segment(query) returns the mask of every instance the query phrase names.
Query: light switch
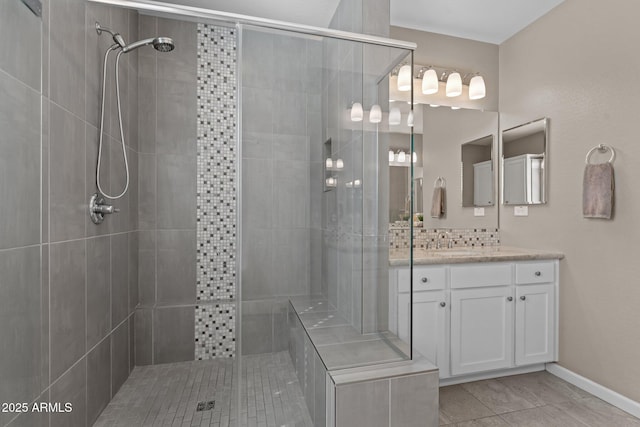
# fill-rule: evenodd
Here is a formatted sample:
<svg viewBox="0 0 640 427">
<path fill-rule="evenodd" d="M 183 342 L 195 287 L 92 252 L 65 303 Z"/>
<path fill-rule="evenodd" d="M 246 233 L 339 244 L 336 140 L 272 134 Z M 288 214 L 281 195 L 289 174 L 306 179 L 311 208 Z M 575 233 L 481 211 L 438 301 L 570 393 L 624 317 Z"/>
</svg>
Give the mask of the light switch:
<svg viewBox="0 0 640 427">
<path fill-rule="evenodd" d="M 514 216 L 528 216 L 528 206 L 515 206 L 514 209 Z"/>
<path fill-rule="evenodd" d="M 474 209 L 474 216 L 479 217 L 485 216 L 485 209 L 482 207 L 477 207 L 475 208 Z"/>
</svg>

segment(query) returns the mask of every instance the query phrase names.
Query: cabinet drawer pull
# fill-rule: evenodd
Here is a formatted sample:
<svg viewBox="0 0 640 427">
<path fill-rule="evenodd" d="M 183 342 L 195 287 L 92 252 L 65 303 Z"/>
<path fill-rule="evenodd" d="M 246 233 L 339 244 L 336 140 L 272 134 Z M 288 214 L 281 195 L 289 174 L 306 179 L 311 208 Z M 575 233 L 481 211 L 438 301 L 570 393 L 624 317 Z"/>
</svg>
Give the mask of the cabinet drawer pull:
<svg viewBox="0 0 640 427">
<path fill-rule="evenodd" d="M 442 307 L 446 307 L 446 302 L 441 302 L 440 305 Z"/>
<path fill-rule="evenodd" d="M 527 300 L 526 299 L 526 296 L 522 296 L 519 298 L 523 301 Z"/>
<path fill-rule="evenodd" d="M 512 300 L 513 302 L 513 297 L 509 296 L 508 298 L 507 296 L 507 301 L 511 302 Z"/>
<path fill-rule="evenodd" d="M 541 272 L 540 271 L 537 271 L 534 273 L 536 277 L 537 275 L 538 277 L 541 276 Z"/>
<path fill-rule="evenodd" d="M 426 283 L 428 282 L 428 278 L 426 277 L 422 277 L 421 279 L 422 283 Z"/>
</svg>

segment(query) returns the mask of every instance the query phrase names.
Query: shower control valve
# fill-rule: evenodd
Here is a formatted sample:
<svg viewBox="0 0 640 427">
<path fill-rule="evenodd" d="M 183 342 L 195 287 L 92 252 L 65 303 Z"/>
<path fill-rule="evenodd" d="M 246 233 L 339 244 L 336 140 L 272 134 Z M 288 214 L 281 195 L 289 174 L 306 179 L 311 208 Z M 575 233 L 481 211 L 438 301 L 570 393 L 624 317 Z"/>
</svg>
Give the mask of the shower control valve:
<svg viewBox="0 0 640 427">
<path fill-rule="evenodd" d="M 91 197 L 89 205 L 89 214 L 91 219 L 94 224 L 99 224 L 103 222 L 105 214 L 111 214 L 119 212 L 120 210 L 111 205 L 106 204 L 103 196 L 98 193 L 94 193 Z"/>
</svg>

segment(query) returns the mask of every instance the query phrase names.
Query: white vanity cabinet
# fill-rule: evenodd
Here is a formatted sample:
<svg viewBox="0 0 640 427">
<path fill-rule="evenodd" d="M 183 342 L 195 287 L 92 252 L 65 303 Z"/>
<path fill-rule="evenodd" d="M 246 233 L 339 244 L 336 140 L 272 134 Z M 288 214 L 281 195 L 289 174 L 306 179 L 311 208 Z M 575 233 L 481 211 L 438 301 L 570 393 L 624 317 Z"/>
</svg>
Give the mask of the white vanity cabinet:
<svg viewBox="0 0 640 427">
<path fill-rule="evenodd" d="M 508 368 L 513 364 L 513 292 L 511 287 L 498 287 L 474 288 L 451 291 L 451 374 L 456 375 Z M 420 335 L 420 331 L 416 329 L 415 334 Z"/>
<path fill-rule="evenodd" d="M 529 366 L 557 360 L 557 305 L 559 260 L 548 260 L 451 264 L 414 267 L 414 292 L 410 293 L 410 271 L 408 267 L 391 267 L 390 272 L 390 329 L 404 341 L 409 342 L 409 306 L 413 295 L 413 348 L 439 367 L 441 379 L 453 379 Z"/>
</svg>

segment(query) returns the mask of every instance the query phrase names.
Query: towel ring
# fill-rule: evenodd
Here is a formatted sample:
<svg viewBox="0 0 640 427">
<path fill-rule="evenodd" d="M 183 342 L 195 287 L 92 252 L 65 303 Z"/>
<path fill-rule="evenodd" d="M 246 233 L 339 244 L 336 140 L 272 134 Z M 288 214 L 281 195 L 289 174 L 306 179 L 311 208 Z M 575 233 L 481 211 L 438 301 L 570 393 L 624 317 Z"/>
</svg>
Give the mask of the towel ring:
<svg viewBox="0 0 640 427">
<path fill-rule="evenodd" d="M 444 188 L 446 183 L 444 178 L 440 176 L 438 176 L 434 182 L 434 188 L 436 188 L 440 187 Z"/>
<path fill-rule="evenodd" d="M 602 144 L 597 145 L 599 146 L 594 147 L 588 152 L 586 156 L 585 161 L 586 164 L 590 164 L 590 157 L 596 150 L 602 153 L 606 152 L 607 150 L 611 151 L 611 156 L 609 160 L 608 159 L 608 163 L 612 163 L 615 159 L 616 155 L 614 148 L 610 146 Z"/>
</svg>

